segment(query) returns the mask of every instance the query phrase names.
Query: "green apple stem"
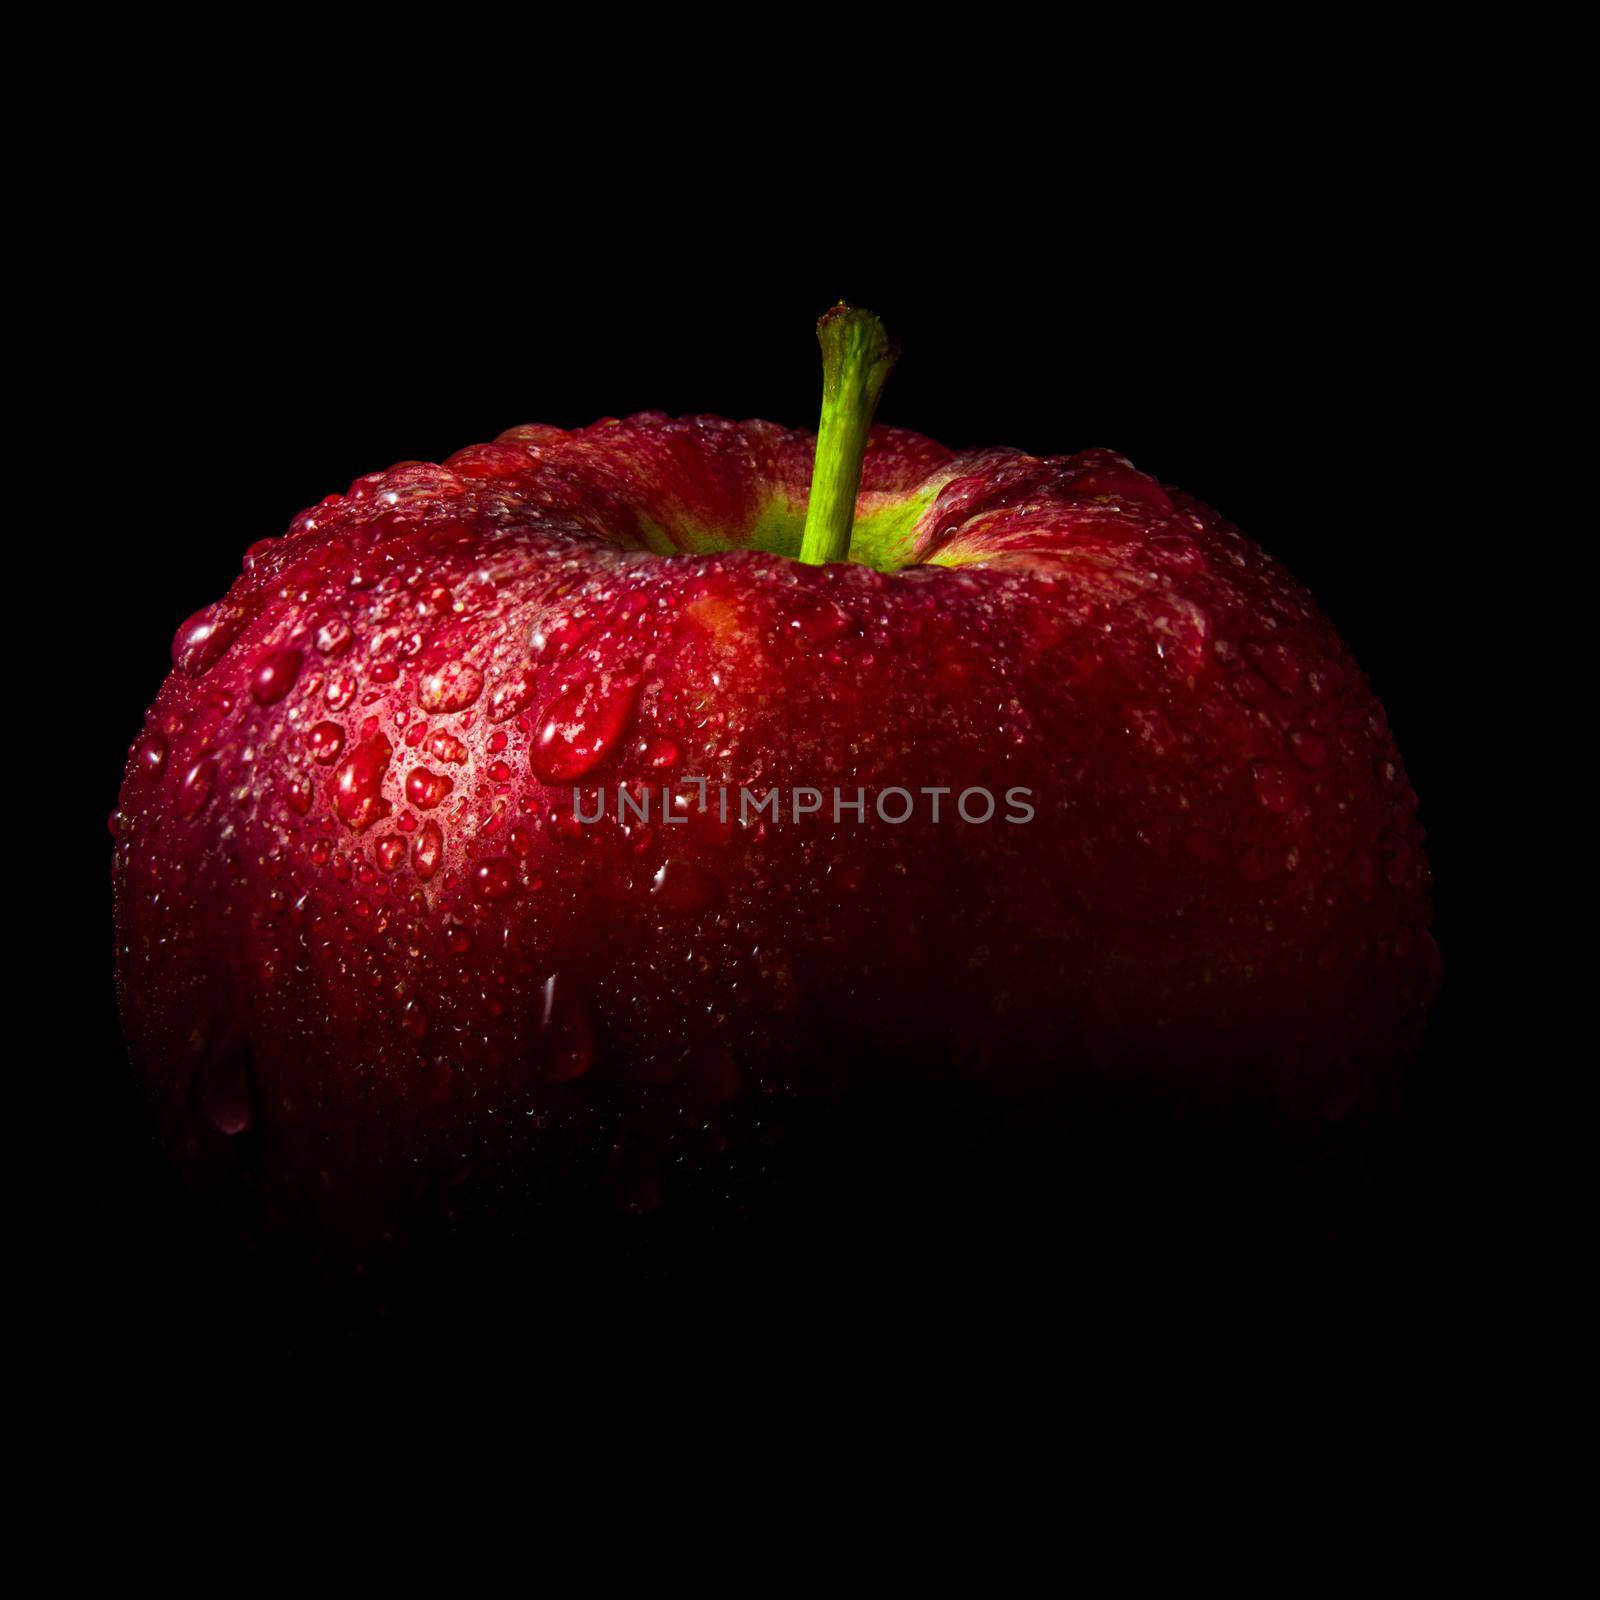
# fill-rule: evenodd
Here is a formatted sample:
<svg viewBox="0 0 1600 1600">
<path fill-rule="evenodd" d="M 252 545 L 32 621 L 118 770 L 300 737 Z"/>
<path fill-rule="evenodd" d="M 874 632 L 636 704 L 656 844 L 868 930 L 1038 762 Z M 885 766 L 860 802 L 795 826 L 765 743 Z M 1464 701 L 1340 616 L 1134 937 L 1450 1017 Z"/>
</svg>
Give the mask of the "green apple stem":
<svg viewBox="0 0 1600 1600">
<path fill-rule="evenodd" d="M 823 398 L 812 482 L 799 559 L 810 564 L 844 561 L 848 557 L 869 429 L 882 389 L 899 352 L 878 318 L 869 311 L 840 302 L 819 320 L 817 332 L 823 355 Z"/>
</svg>

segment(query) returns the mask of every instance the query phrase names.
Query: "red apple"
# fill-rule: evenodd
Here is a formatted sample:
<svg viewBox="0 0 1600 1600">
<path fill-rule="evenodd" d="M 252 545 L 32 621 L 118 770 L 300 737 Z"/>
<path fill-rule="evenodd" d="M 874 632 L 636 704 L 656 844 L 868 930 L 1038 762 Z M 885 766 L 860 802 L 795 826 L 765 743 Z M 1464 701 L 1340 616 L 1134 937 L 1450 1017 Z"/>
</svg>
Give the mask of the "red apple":
<svg viewBox="0 0 1600 1600">
<path fill-rule="evenodd" d="M 409 462 L 363 478 L 251 548 L 229 593 L 178 630 L 173 666 L 129 759 L 115 826 L 119 987 L 126 1034 L 168 1142 L 203 1177 L 244 1174 L 267 1219 L 356 1254 L 424 1219 L 597 1181 L 637 1207 L 671 1199 L 676 1174 L 717 1171 L 789 1104 L 969 1094 L 1046 1122 L 1087 1105 L 1151 1103 L 1210 1118 L 1268 1112 L 1290 1127 L 1346 1117 L 1383 1099 L 1414 1046 L 1437 971 L 1418 809 L 1381 708 L 1335 631 L 1289 574 L 1209 508 L 1102 449 L 1045 459 L 1002 448 L 958 454 L 920 435 L 867 424 L 889 360 L 874 322 L 849 314 L 829 318 L 824 441 L 765 422 L 646 414 L 578 429 L 521 426 L 435 466 Z"/>
</svg>

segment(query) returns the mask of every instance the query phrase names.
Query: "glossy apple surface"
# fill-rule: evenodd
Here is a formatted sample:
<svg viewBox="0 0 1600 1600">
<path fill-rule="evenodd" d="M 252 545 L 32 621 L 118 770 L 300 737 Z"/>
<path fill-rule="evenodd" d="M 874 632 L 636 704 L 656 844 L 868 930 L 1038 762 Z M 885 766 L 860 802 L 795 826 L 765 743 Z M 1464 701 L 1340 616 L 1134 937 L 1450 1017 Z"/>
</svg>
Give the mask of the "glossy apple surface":
<svg viewBox="0 0 1600 1600">
<path fill-rule="evenodd" d="M 785 1105 L 962 1092 L 1046 1122 L 1087 1104 L 1158 1102 L 1185 1115 L 1335 1122 L 1383 1100 L 1415 1043 L 1437 970 L 1417 803 L 1379 705 L 1334 630 L 1291 576 L 1213 511 L 1102 450 L 1046 460 L 1002 449 L 961 455 L 903 430 L 873 429 L 848 564 L 798 563 L 815 437 L 766 423 L 645 415 L 577 430 L 525 426 L 436 466 L 410 463 L 364 478 L 250 549 L 230 593 L 178 631 L 169 676 L 129 757 L 115 830 L 119 986 L 126 1034 L 167 1140 L 201 1178 L 243 1182 L 268 1221 L 358 1255 L 438 1215 L 472 1214 L 570 1185 L 643 1208 L 672 1203 L 675 1186 L 748 1163 Z M 916 797 L 907 822 L 883 821 L 874 799 L 888 789 Z M 972 789 L 997 797 L 991 820 L 966 821 L 954 801 Z M 783 814 L 740 815 L 743 792 L 778 791 Z M 1031 821 L 1006 821 L 1012 790 L 1028 790 Z M 821 809 L 794 818 L 798 790 L 822 791 Z M 833 791 L 866 807 L 834 817 Z"/>
</svg>

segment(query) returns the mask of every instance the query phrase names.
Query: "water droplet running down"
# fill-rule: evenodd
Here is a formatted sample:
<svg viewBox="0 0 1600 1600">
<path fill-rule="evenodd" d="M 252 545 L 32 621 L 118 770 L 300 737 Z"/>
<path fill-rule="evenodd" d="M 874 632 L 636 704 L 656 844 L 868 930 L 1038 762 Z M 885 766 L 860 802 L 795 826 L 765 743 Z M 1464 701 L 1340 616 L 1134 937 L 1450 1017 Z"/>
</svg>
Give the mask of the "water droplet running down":
<svg viewBox="0 0 1600 1600">
<path fill-rule="evenodd" d="M 247 1131 L 253 1120 L 252 1066 L 249 1046 L 239 1034 L 233 1033 L 207 1043 L 196 1069 L 191 1092 L 194 1112 L 200 1119 L 218 1132 L 231 1138 Z"/>
<path fill-rule="evenodd" d="M 574 998 L 566 981 L 557 974 L 546 980 L 542 990 L 541 1043 L 544 1077 L 551 1082 L 567 1082 L 583 1076 L 596 1058 L 593 1026 L 585 1007 Z"/>
</svg>

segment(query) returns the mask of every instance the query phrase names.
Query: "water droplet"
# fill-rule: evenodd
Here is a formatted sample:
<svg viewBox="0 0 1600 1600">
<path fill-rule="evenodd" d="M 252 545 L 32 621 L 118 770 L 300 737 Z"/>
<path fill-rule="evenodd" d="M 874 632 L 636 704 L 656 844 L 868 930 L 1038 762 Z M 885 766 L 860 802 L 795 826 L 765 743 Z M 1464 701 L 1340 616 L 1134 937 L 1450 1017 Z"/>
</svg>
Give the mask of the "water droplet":
<svg viewBox="0 0 1600 1600">
<path fill-rule="evenodd" d="M 503 857 L 492 857 L 478 862 L 473 869 L 471 876 L 473 897 L 488 902 L 497 902 L 506 899 L 515 892 L 517 885 L 517 876 L 514 864 L 510 859 Z"/>
<path fill-rule="evenodd" d="M 328 765 L 336 761 L 344 745 L 344 732 L 339 724 L 325 720 L 313 727 L 307 735 L 307 743 L 313 760 L 322 765 Z"/>
<path fill-rule="evenodd" d="M 518 715 L 532 703 L 536 689 L 536 672 L 531 668 L 523 666 L 499 681 L 491 693 L 488 711 L 489 720 L 496 723 L 508 720 Z"/>
<path fill-rule="evenodd" d="M 818 604 L 790 619 L 788 626 L 790 636 L 794 643 L 804 650 L 815 650 L 827 645 L 844 633 L 849 626 L 849 619 L 839 606 L 829 599 L 824 599 Z"/>
<path fill-rule="evenodd" d="M 264 559 L 280 542 L 277 537 L 267 537 L 256 541 L 245 550 L 243 561 L 243 568 L 246 574 L 253 574 L 262 563 Z"/>
<path fill-rule="evenodd" d="M 673 740 L 665 738 L 655 738 L 647 741 L 643 747 L 642 754 L 645 761 L 653 770 L 662 771 L 675 767 L 680 759 L 681 753 L 679 747 Z"/>
<path fill-rule="evenodd" d="M 533 656 L 559 662 L 569 657 L 596 626 L 594 621 L 566 616 L 556 616 L 545 621 L 531 630 L 529 648 Z"/>
<path fill-rule="evenodd" d="M 379 841 L 375 851 L 379 866 L 386 872 L 393 872 L 401 865 L 406 853 L 406 843 L 399 835 L 391 834 Z"/>
<path fill-rule="evenodd" d="M 343 618 L 335 616 L 327 619 L 320 624 L 314 637 L 315 648 L 321 653 L 330 657 L 339 657 L 349 650 L 354 641 L 353 630 Z"/>
<path fill-rule="evenodd" d="M 406 801 L 422 810 L 431 809 L 436 806 L 452 792 L 455 783 L 448 776 L 434 773 L 423 767 L 416 767 L 408 774 L 405 784 Z"/>
<path fill-rule="evenodd" d="M 350 702 L 358 689 L 358 680 L 353 672 L 341 669 L 329 674 L 324 695 L 325 704 L 331 709 L 339 709 Z"/>
<path fill-rule="evenodd" d="M 573 997 L 567 984 L 557 975 L 553 975 L 543 984 L 540 1026 L 544 1077 L 553 1082 L 573 1081 L 588 1071 L 595 1059 L 595 1043 L 592 1023 L 584 1006 Z"/>
<path fill-rule="evenodd" d="M 303 657 L 298 649 L 281 649 L 266 653 L 256 661 L 250 680 L 250 692 L 253 699 L 263 707 L 282 700 L 293 686 L 301 669 Z"/>
<path fill-rule="evenodd" d="M 536 738 L 531 757 L 533 774 L 546 783 L 566 783 L 588 773 L 604 759 L 627 729 L 638 701 L 641 685 L 637 676 L 610 673 L 567 689 L 552 706 Z"/>
<path fill-rule="evenodd" d="M 164 775 L 168 756 L 168 742 L 158 730 L 149 734 L 141 741 L 136 754 L 136 769 L 142 777 L 151 782 L 157 781 Z"/>
<path fill-rule="evenodd" d="M 251 1055 L 248 1045 L 241 1036 L 234 1034 L 206 1047 L 196 1070 L 192 1090 L 195 1112 L 215 1130 L 230 1138 L 248 1130 L 253 1119 L 253 1097 L 251 1083 Z"/>
<path fill-rule="evenodd" d="M 412 853 L 413 867 L 418 877 L 424 880 L 431 879 L 437 870 L 443 855 L 443 835 L 436 822 L 428 821 L 413 844 Z"/>
<path fill-rule="evenodd" d="M 181 783 L 177 808 L 180 817 L 191 818 L 197 815 L 206 805 L 212 795 L 218 768 L 216 757 L 206 756 L 196 761 L 185 774 Z"/>
<path fill-rule="evenodd" d="M 302 774 L 294 774 L 282 782 L 281 791 L 286 802 L 297 814 L 304 815 L 309 811 L 313 796 L 313 786 L 309 776 Z"/>
<path fill-rule="evenodd" d="M 253 614 L 254 607 L 224 600 L 202 609 L 186 620 L 177 631 L 172 642 L 172 659 L 176 668 L 187 676 L 198 677 L 209 671 L 225 654 Z"/>
<path fill-rule="evenodd" d="M 463 764 L 467 759 L 469 751 L 463 742 L 442 729 L 433 733 L 427 740 L 427 750 L 434 759 L 451 764 Z"/>
<path fill-rule="evenodd" d="M 379 734 L 358 745 L 335 773 L 334 802 L 337 815 L 352 831 L 360 832 L 390 813 L 391 806 L 382 796 L 382 785 L 392 754 L 392 746 L 386 737 Z"/>
<path fill-rule="evenodd" d="M 478 668 L 462 660 L 450 660 L 422 675 L 418 690 L 420 705 L 431 713 L 457 712 L 473 704 L 478 698 L 484 686 L 484 675 Z"/>
</svg>

